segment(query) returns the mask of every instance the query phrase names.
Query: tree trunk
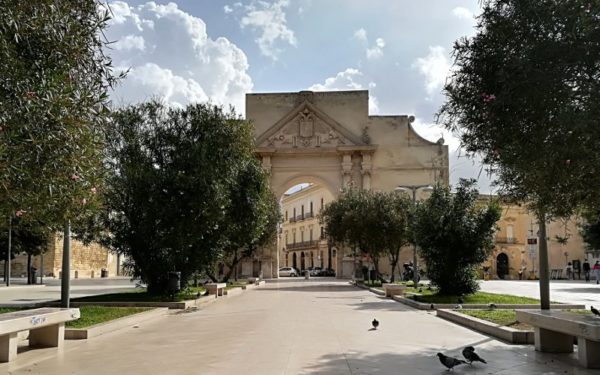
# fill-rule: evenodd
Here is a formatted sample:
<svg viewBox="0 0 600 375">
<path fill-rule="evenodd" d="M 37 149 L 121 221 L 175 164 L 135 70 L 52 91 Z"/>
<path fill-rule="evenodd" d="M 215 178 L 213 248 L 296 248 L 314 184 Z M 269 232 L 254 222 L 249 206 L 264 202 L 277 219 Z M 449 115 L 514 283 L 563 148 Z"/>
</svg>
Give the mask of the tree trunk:
<svg viewBox="0 0 600 375">
<path fill-rule="evenodd" d="M 399 261 L 399 256 L 400 250 L 399 248 L 389 253 L 390 263 L 391 267 L 391 271 L 390 282 L 393 283 L 395 282 L 395 269 Z"/>
<path fill-rule="evenodd" d="M 540 295 L 541 309 L 547 310 L 550 309 L 550 297 L 549 274 L 547 239 L 546 228 L 546 213 L 542 210 L 538 210 L 537 215 L 539 228 L 539 232 L 538 236 L 539 240 L 539 275 Z"/>
<path fill-rule="evenodd" d="M 26 271 L 27 277 L 27 285 L 32 284 L 31 273 L 31 264 L 32 258 L 31 254 L 28 253 L 27 256 L 27 273 Z"/>
<path fill-rule="evenodd" d="M 234 256 L 231 263 L 229 264 L 226 263 L 228 270 L 226 274 L 225 274 L 223 278 L 223 282 L 227 282 L 231 277 L 231 276 L 234 272 L 240 260 L 239 258 L 238 260 L 238 254 L 237 249 L 234 254 Z"/>
</svg>

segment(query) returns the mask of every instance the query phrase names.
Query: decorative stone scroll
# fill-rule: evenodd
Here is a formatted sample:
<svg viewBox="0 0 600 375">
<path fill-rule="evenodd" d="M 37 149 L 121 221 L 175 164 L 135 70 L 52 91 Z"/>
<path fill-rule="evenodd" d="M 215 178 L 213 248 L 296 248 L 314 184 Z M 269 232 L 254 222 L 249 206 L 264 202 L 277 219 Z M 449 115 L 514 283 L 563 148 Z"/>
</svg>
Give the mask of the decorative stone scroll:
<svg viewBox="0 0 600 375">
<path fill-rule="evenodd" d="M 303 111 L 299 112 L 297 116 L 272 136 L 266 139 L 266 146 L 272 147 L 307 148 L 334 147 L 341 145 L 345 145 L 349 142 L 342 135 L 307 108 L 306 107 Z"/>
</svg>

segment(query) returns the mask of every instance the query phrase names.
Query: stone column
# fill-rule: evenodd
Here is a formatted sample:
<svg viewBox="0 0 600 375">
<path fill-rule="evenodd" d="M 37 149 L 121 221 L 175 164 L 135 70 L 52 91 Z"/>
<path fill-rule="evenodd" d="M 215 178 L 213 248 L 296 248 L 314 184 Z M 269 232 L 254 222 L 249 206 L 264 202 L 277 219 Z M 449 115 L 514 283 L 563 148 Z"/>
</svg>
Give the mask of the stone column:
<svg viewBox="0 0 600 375">
<path fill-rule="evenodd" d="M 352 156 L 350 153 L 346 153 L 342 155 L 342 161 L 341 165 L 342 169 L 342 187 L 346 187 L 351 183 L 352 179 Z"/>
<path fill-rule="evenodd" d="M 362 176 L 362 188 L 365 190 L 371 190 L 371 183 L 372 161 L 372 154 L 370 153 L 362 152 L 361 174 Z"/>
</svg>

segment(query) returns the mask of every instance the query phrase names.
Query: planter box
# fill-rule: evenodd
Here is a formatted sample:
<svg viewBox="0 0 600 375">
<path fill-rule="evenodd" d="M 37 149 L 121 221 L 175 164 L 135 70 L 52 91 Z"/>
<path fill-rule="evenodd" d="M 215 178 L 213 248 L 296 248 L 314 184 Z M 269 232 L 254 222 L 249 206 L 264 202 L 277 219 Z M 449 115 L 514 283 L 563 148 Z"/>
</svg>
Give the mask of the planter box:
<svg viewBox="0 0 600 375">
<path fill-rule="evenodd" d="M 437 316 L 474 330 L 480 332 L 490 335 L 513 344 L 534 344 L 534 334 L 533 330 L 524 331 L 504 326 L 484 320 L 454 311 L 443 309 L 437 309 Z"/>
<path fill-rule="evenodd" d="M 200 306 L 206 303 L 214 302 L 216 299 L 214 295 L 210 296 L 204 296 L 197 299 L 178 302 L 106 302 L 71 302 L 71 306 L 75 307 L 86 306 L 96 306 L 119 307 L 151 307 L 156 308 L 165 307 L 171 309 L 185 309 Z M 47 303 L 46 305 L 56 305 L 60 302 L 53 302 L 51 303 Z"/>
<path fill-rule="evenodd" d="M 89 339 L 89 338 L 101 335 L 105 333 L 128 327 L 166 314 L 168 310 L 168 308 L 163 307 L 127 316 L 85 328 L 65 328 L 65 339 L 72 340 Z"/>
<path fill-rule="evenodd" d="M 224 295 L 228 296 L 232 296 L 237 295 L 242 293 L 243 291 L 242 287 L 235 287 L 237 288 L 227 289 L 229 290 L 224 290 Z"/>
<path fill-rule="evenodd" d="M 393 299 L 397 301 L 421 310 L 431 310 L 431 303 L 419 302 L 412 299 L 400 296 L 394 296 Z M 495 304 L 497 309 L 539 309 L 540 304 Z M 551 309 L 585 309 L 585 305 L 571 304 L 550 304 Z M 488 309 L 490 305 L 486 304 L 462 304 L 463 309 Z M 454 309 L 457 304 L 439 304 L 433 303 L 435 309 Z"/>
</svg>

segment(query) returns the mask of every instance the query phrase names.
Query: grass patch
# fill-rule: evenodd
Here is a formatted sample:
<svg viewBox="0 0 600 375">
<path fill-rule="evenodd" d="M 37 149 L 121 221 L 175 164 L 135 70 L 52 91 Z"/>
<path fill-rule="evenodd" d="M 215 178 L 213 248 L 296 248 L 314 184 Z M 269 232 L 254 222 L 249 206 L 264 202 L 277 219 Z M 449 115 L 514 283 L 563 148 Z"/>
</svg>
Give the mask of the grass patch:
<svg viewBox="0 0 600 375">
<path fill-rule="evenodd" d="M 591 310 L 579 309 L 568 309 L 564 310 L 564 311 L 572 313 L 580 314 L 584 315 L 588 315 L 592 314 Z"/>
<path fill-rule="evenodd" d="M 13 312 L 16 311 L 22 310 L 22 308 L 0 308 L 0 314 Z"/>
<path fill-rule="evenodd" d="M 139 313 L 150 310 L 152 308 L 136 307 L 115 307 L 93 306 L 80 306 L 81 317 L 78 320 L 66 322 L 65 326 L 68 328 L 84 328 L 123 317 Z"/>
<path fill-rule="evenodd" d="M 510 295 L 481 292 L 476 292 L 476 293 L 464 296 L 462 296 L 463 304 L 487 304 L 491 303 L 500 304 L 540 304 L 539 300 L 533 298 Z M 417 301 L 426 303 L 457 304 L 459 296 L 445 295 L 439 295 L 435 293 L 428 295 L 416 296 L 412 297 Z M 423 291 L 427 290 L 423 287 Z"/>
<path fill-rule="evenodd" d="M 503 309 L 494 309 L 492 310 L 456 310 L 457 312 L 484 320 L 492 322 L 501 325 L 506 326 L 511 325 L 517 322 L 515 310 Z"/>
<path fill-rule="evenodd" d="M 189 288 L 176 294 L 173 299 L 168 295 L 151 294 L 146 291 L 146 289 L 139 289 L 125 292 L 99 295 L 77 298 L 71 300 L 74 302 L 179 302 L 197 298 L 198 293 L 202 294 L 206 291 L 204 287 L 189 287 Z"/>
</svg>

